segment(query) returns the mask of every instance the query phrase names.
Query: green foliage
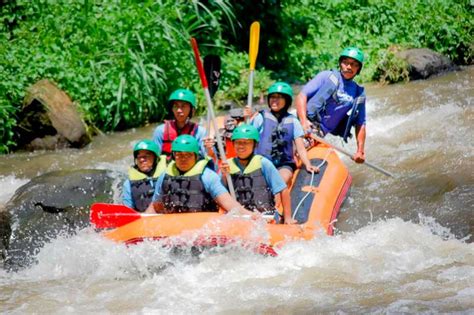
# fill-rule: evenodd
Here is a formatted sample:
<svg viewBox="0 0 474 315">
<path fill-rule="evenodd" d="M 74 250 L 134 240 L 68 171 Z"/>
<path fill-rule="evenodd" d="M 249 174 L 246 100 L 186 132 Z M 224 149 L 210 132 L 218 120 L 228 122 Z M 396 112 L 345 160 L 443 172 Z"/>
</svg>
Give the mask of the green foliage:
<svg viewBox="0 0 474 315">
<path fill-rule="evenodd" d="M 409 48 L 427 47 L 447 56 L 458 64 L 470 64 L 474 53 L 471 47 L 474 24 L 472 22 L 472 7 L 467 0 L 461 1 L 440 0 L 422 1 L 401 0 L 397 1 L 378 1 L 374 0 L 358 1 L 342 0 L 334 1 L 312 0 L 284 1 L 282 14 L 288 36 L 279 39 L 281 47 L 287 47 L 279 57 L 292 67 L 287 67 L 288 76 L 305 82 L 319 71 L 336 67 L 339 54 L 345 46 L 357 46 L 365 52 L 367 59 L 361 76 L 362 82 L 385 78 L 396 81 L 403 79 L 404 74 L 403 65 L 387 51 L 393 45 L 399 45 Z M 381 74 L 381 66 L 391 67 L 386 74 Z"/>
<path fill-rule="evenodd" d="M 254 83 L 254 95 L 258 97 L 272 82 L 270 75 L 273 79 L 305 82 L 321 70 L 336 68 L 339 54 L 345 46 L 357 46 L 366 53 L 366 61 L 358 81 L 376 80 L 394 82 L 407 80 L 407 66 L 395 56 L 392 47 L 416 48 L 427 47 L 447 56 L 458 64 L 471 64 L 473 59 L 473 45 L 472 0 L 434 0 L 430 1 L 390 0 L 284 0 L 245 0 L 232 2 L 228 0 L 147 0 L 141 1 L 125 0 L 117 1 L 69 0 L 66 5 L 61 1 L 39 0 L 35 1 L 13 0 L 0 5 L 0 153 L 9 151 L 15 144 L 14 131 L 17 113 L 28 87 L 44 77 L 53 80 L 78 104 L 90 126 L 95 126 L 104 131 L 116 130 L 143 125 L 150 121 L 160 120 L 165 114 L 165 103 L 169 93 L 180 86 L 197 92 L 199 114 L 206 105 L 195 66 L 189 42 L 190 36 L 197 37 L 202 57 L 209 53 L 220 54 L 222 58 L 222 80 L 215 98 L 217 105 L 224 99 L 232 99 L 242 104 L 246 101 L 249 73 L 247 56 L 250 24 L 257 19 L 261 24 L 260 44 Z"/>
<path fill-rule="evenodd" d="M 227 52 L 222 58 L 221 79 L 219 89 L 215 96 L 216 104 L 220 104 L 224 100 L 232 100 L 241 105 L 246 105 L 249 86 L 249 78 L 250 72 L 248 55 L 243 53 Z M 261 67 L 258 70 L 254 71 L 254 89 L 253 95 L 257 97 L 262 93 L 264 93 L 273 82 L 270 77 L 270 72 Z"/>
<path fill-rule="evenodd" d="M 408 65 L 406 61 L 397 57 L 394 50 L 380 50 L 377 57 L 378 63 L 375 71 L 373 75 L 373 79 L 378 81 L 382 83 L 388 83 L 386 82 L 394 83 L 403 81 L 405 82 L 409 81 L 409 76 Z"/>
<path fill-rule="evenodd" d="M 1 7 L 0 44 L 0 91 L 6 91 L 0 95 L 0 121 L 3 127 L 0 152 L 4 152 L 15 144 L 11 131 L 15 124 L 14 114 L 22 103 L 27 87 L 44 78 L 52 79 L 78 103 L 88 123 L 106 131 L 133 127 L 161 119 L 165 113 L 165 101 L 170 91 L 179 87 L 191 87 L 198 81 L 189 41 L 192 36 L 197 37 L 203 52 L 210 46 L 222 46 L 220 19 L 232 24 L 234 17 L 227 1 L 189 1 L 185 0 L 171 1 L 160 0 L 136 1 L 92 1 L 70 0 L 66 6 L 59 1 L 29 1 L 17 0 Z"/>
<path fill-rule="evenodd" d="M 9 105 L 4 101 L 0 101 L 0 127 L 1 125 L 0 134 L 0 153 L 4 153 L 9 151 L 9 148 L 15 144 L 12 139 L 13 139 L 14 135 L 13 129 L 16 125 L 15 114 L 15 108 Z"/>
</svg>

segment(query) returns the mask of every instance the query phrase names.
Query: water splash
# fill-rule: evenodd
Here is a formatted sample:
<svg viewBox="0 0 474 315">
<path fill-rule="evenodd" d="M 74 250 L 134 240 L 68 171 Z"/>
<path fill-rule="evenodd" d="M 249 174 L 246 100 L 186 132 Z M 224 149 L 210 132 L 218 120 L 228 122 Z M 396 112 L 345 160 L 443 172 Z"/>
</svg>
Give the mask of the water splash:
<svg viewBox="0 0 474 315">
<path fill-rule="evenodd" d="M 19 298 L 28 299 L 27 306 L 22 311 L 57 311 L 62 309 L 66 297 L 71 310 L 90 312 L 126 312 L 130 311 L 187 313 L 194 312 L 268 312 L 273 310 L 307 312 L 315 311 L 330 312 L 341 310 L 348 312 L 386 311 L 401 307 L 408 312 L 424 309 L 441 311 L 468 310 L 473 307 L 474 293 L 471 286 L 474 279 L 474 245 L 458 240 L 445 229 L 428 219 L 421 225 L 397 219 L 373 222 L 358 231 L 330 237 L 322 235 L 314 240 L 290 243 L 279 251 L 279 257 L 265 257 L 237 247 L 221 248 L 206 252 L 197 257 L 190 251 L 177 253 L 154 242 L 145 242 L 129 247 L 108 241 L 88 228 L 71 237 L 61 237 L 46 245 L 37 256 L 38 264 L 16 274 L 0 274 L 2 289 L 9 291 L 30 287 L 28 291 L 6 300 L 7 310 L 20 312 Z M 44 292 L 40 289 L 46 285 L 49 289 Z"/>
</svg>

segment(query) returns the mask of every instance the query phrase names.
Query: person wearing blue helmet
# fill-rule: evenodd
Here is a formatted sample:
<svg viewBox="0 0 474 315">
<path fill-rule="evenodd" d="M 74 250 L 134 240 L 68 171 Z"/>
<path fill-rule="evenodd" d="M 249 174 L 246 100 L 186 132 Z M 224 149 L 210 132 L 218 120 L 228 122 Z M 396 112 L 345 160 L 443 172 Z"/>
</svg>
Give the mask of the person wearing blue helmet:
<svg viewBox="0 0 474 315">
<path fill-rule="evenodd" d="M 263 156 L 272 161 L 289 188 L 290 187 L 293 174 L 297 167 L 297 162 L 295 156 L 295 151 L 307 172 L 319 172 L 318 168 L 312 165 L 308 158 L 306 149 L 304 145 L 304 131 L 299 121 L 296 116 L 288 112 L 293 100 L 293 92 L 291 86 L 285 82 L 276 82 L 269 87 L 268 92 L 268 109 L 261 111 L 251 119 L 251 124 L 259 130 L 260 140 L 256 149 L 256 153 Z"/>
<path fill-rule="evenodd" d="M 304 128 L 307 133 L 317 132 L 319 136 L 324 136 L 329 133 L 342 137 L 345 142 L 351 137 L 351 128 L 355 127 L 356 140 L 357 144 L 357 151 L 353 158 L 356 163 L 363 163 L 365 159 L 366 117 L 366 98 L 364 88 L 353 81 L 354 77 L 360 73 L 364 63 L 364 55 L 362 51 L 355 47 L 348 47 L 343 50 L 339 57 L 339 69 L 323 71 L 319 73 L 310 81 L 305 85 L 295 100 L 295 106 L 297 110 L 297 114 Z"/>
</svg>

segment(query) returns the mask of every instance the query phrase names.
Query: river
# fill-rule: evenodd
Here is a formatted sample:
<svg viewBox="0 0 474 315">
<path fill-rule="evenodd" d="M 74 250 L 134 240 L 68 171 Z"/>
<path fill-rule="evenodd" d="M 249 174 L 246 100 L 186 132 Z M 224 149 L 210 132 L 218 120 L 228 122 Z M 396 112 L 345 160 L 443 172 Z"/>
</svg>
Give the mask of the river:
<svg viewBox="0 0 474 315">
<path fill-rule="evenodd" d="M 10 273 L 0 270 L 0 312 L 13 314 L 36 313 L 246 313 L 308 313 L 450 313 L 465 314 L 474 313 L 474 106 L 474 65 L 462 70 L 426 80 L 388 86 L 368 85 L 367 160 L 397 175 L 393 180 L 362 165 L 356 165 L 344 157 L 354 179 L 350 195 L 339 217 L 335 236 L 321 236 L 313 240 L 293 243 L 280 250 L 278 257 L 262 257 L 239 248 L 221 249 L 195 257 L 186 252 L 179 255 L 148 242 L 128 248 L 107 241 L 90 229 L 78 231 L 78 235 L 59 237 L 45 246 L 37 256 L 38 264 L 16 273 Z M 34 177 L 52 170 L 91 168 L 109 169 L 125 172 L 131 162 L 131 145 L 139 138 L 150 137 L 155 125 L 97 137 L 91 145 L 81 150 L 63 150 L 52 152 L 17 153 L 0 157 L 0 206 L 7 202 L 16 189 Z M 352 151 L 355 144 L 351 143 L 344 148 Z M 341 145 L 339 140 L 329 138 L 334 144 Z"/>
</svg>

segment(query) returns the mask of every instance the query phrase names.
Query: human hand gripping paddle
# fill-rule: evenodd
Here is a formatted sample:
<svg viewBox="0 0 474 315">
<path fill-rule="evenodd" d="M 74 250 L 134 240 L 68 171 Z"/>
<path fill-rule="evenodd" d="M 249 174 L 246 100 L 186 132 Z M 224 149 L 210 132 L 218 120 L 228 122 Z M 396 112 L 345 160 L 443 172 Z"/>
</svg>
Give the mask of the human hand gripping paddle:
<svg viewBox="0 0 474 315">
<path fill-rule="evenodd" d="M 210 94 L 207 81 L 204 70 L 201 60 L 196 39 L 191 37 L 191 45 L 193 49 L 195 58 L 196 66 L 199 74 L 206 99 L 208 108 L 208 112 L 210 115 L 214 130 L 217 132 L 218 128 L 216 121 Z M 216 136 L 219 153 L 223 162 L 227 163 L 227 159 L 225 153 L 221 137 Z M 234 189 L 230 175 L 228 174 L 226 177 L 229 189 L 231 195 L 235 200 L 235 194 Z"/>
<path fill-rule="evenodd" d="M 259 22 L 256 21 L 252 23 L 250 30 L 249 54 L 250 73 L 249 76 L 249 88 L 247 104 L 246 108 L 247 108 L 250 114 L 252 109 L 253 95 L 253 90 L 254 72 L 259 45 L 260 26 Z M 250 115 L 246 115 L 246 123 L 250 123 L 249 122 Z"/>
<path fill-rule="evenodd" d="M 328 142 L 322 138 L 314 134 L 310 134 L 310 137 L 319 142 L 329 146 L 340 152 L 344 154 L 352 159 L 354 155 L 347 151 L 332 144 Z M 387 176 L 391 177 L 395 177 L 393 174 L 387 171 L 380 167 L 366 161 L 361 165 L 365 165 Z"/>
</svg>

